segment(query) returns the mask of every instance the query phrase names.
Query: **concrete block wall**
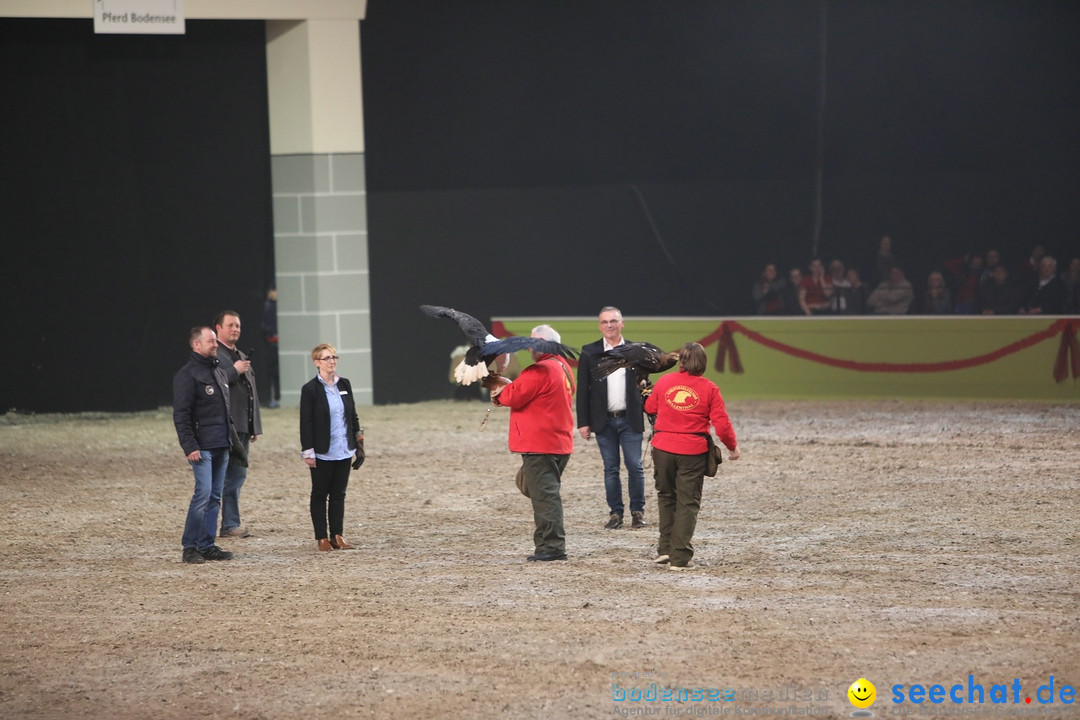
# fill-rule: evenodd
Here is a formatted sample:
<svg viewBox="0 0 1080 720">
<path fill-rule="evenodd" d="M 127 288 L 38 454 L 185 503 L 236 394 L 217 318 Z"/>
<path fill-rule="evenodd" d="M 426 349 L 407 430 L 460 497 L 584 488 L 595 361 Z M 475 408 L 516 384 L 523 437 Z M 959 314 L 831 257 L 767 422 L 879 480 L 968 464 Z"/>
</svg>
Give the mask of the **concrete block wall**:
<svg viewBox="0 0 1080 720">
<path fill-rule="evenodd" d="M 303 154 L 274 156 L 271 162 L 281 381 L 283 406 L 298 406 L 300 387 L 317 373 L 310 355 L 311 349 L 323 341 L 334 345 L 339 352 L 339 374 L 350 379 L 358 405 L 372 405 L 373 387 L 365 165 L 363 153 Z"/>
</svg>

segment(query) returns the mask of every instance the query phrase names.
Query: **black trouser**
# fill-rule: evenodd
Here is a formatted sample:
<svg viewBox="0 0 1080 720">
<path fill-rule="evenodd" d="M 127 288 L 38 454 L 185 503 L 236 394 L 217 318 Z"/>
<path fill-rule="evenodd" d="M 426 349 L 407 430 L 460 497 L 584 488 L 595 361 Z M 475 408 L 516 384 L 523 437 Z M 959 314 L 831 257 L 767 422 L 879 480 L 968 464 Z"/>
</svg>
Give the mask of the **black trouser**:
<svg viewBox="0 0 1080 720">
<path fill-rule="evenodd" d="M 671 453 L 653 447 L 654 478 L 656 482 L 659 532 L 658 555 L 669 555 L 671 564 L 678 566 L 686 565 L 694 555 L 692 539 L 696 526 L 702 493 L 706 454 L 686 455 Z"/>
<path fill-rule="evenodd" d="M 535 528 L 534 535 L 534 546 L 537 554 L 557 554 L 565 552 L 565 535 L 563 523 L 563 510 L 560 493 L 562 473 L 568 463 L 569 455 L 523 453 L 522 458 L 526 481 L 533 507 Z"/>
<path fill-rule="evenodd" d="M 310 511 L 316 540 L 343 534 L 344 503 L 350 471 L 351 459 L 335 461 L 316 460 L 316 466 L 310 469 L 312 484 L 310 500 Z M 329 536 L 327 532 L 327 522 L 329 522 Z"/>
</svg>

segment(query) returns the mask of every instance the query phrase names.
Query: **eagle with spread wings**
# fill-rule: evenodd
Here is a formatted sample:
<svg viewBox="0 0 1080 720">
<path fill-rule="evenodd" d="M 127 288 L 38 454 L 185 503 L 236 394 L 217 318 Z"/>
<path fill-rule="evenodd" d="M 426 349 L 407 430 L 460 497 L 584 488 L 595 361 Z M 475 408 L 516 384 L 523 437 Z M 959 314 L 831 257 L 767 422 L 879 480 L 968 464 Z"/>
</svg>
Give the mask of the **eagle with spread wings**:
<svg viewBox="0 0 1080 720">
<path fill-rule="evenodd" d="M 592 374 L 595 381 L 606 377 L 618 369 L 625 368 L 632 371 L 638 386 L 644 389 L 650 384 L 649 375 L 665 371 L 677 365 L 679 352 L 666 352 L 654 345 L 646 342 L 627 342 L 597 356 Z"/>
<path fill-rule="evenodd" d="M 456 323 L 464 335 L 469 346 L 464 359 L 455 369 L 455 377 L 460 384 L 467 385 L 480 380 L 489 375 L 489 365 L 502 355 L 528 349 L 547 354 L 553 354 L 568 358 L 578 357 L 576 350 L 560 343 L 540 338 L 516 336 L 500 339 L 493 336 L 482 322 L 468 314 L 448 307 L 432 305 L 421 305 L 420 310 L 426 316 L 436 318 L 446 318 Z"/>
<path fill-rule="evenodd" d="M 666 352 L 654 345 L 646 342 L 626 342 L 600 354 L 597 358 L 592 372 L 593 380 L 602 379 L 619 369 L 626 368 L 634 373 L 634 378 L 644 399 L 650 393 L 653 385 L 648 375 L 665 371 L 678 364 L 679 352 Z M 656 414 L 647 414 L 650 424 L 655 426 Z"/>
</svg>

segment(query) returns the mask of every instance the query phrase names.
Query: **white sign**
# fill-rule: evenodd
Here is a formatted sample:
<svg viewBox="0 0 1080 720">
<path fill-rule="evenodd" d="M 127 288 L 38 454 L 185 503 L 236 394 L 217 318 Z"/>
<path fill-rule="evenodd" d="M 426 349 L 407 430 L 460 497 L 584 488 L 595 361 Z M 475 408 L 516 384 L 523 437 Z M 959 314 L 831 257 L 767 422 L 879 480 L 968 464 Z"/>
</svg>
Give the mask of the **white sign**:
<svg viewBox="0 0 1080 720">
<path fill-rule="evenodd" d="M 185 34 L 185 21 L 183 9 L 183 0 L 94 0 L 94 29 L 96 34 Z"/>
</svg>

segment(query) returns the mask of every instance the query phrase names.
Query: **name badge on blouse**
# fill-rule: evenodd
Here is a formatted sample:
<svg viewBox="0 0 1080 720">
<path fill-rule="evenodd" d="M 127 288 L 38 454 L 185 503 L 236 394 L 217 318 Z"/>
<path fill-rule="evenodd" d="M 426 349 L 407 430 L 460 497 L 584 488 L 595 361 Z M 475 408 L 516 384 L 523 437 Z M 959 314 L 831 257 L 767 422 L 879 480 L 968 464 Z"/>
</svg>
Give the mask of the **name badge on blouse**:
<svg viewBox="0 0 1080 720">
<path fill-rule="evenodd" d="M 339 393 L 339 395 L 347 395 L 348 393 L 348 391 L 344 390 L 340 390 Z"/>
</svg>

